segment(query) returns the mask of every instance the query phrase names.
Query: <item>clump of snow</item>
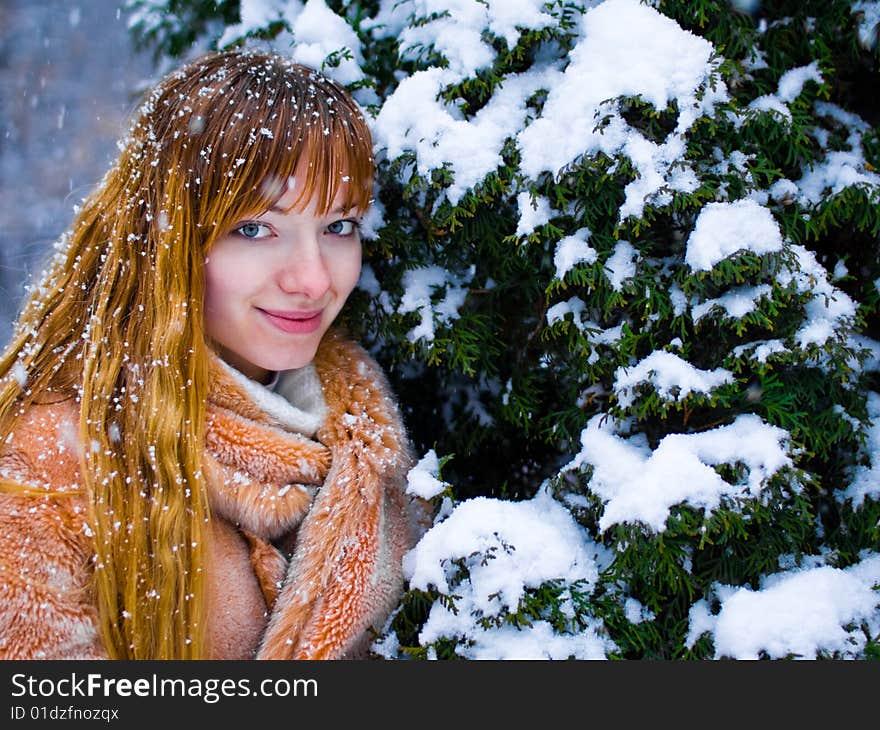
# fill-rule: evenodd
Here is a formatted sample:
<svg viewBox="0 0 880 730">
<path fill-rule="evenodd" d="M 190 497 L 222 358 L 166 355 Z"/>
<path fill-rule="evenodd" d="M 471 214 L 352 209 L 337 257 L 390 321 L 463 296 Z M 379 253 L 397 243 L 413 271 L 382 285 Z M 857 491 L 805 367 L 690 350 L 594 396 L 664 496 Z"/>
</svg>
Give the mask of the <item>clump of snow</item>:
<svg viewBox="0 0 880 730">
<path fill-rule="evenodd" d="M 697 176 L 685 161 L 686 146 L 683 135 L 671 135 L 660 145 L 646 139 L 634 131 L 630 131 L 626 142 L 620 150 L 638 170 L 638 176 L 624 188 L 625 200 L 619 211 L 619 217 L 623 219 L 630 216 L 641 217 L 645 204 L 666 205 L 672 201 L 672 191 L 693 192 L 700 186 Z"/>
<path fill-rule="evenodd" d="M 624 613 L 627 620 L 633 624 L 638 624 L 646 621 L 650 621 L 655 618 L 655 614 L 637 600 L 629 596 L 624 603 Z"/>
<path fill-rule="evenodd" d="M 858 365 L 860 372 L 875 372 L 880 371 L 880 341 L 859 334 L 851 333 L 848 338 L 851 347 L 856 350 L 861 352 L 864 358 Z"/>
<path fill-rule="evenodd" d="M 729 317 L 738 319 L 755 310 L 760 299 L 770 296 L 773 288 L 769 285 L 765 284 L 752 287 L 738 287 L 730 290 L 720 297 L 709 299 L 693 306 L 692 310 L 693 320 L 697 322 L 716 308 L 723 310 Z"/>
<path fill-rule="evenodd" d="M 501 149 L 507 139 L 515 139 L 522 155 L 521 171 L 534 179 L 545 169 L 557 174 L 581 157 L 599 153 L 627 155 L 639 173 L 627 187 L 621 217 L 640 214 L 645 202 L 668 203 L 673 191 L 694 191 L 698 181 L 685 158 L 684 135 L 698 117 L 708 113 L 728 95 L 717 77 L 712 44 L 680 28 L 674 21 L 634 0 L 609 0 L 587 11 L 577 28 L 574 48 L 564 59 L 540 58 L 528 72 L 507 76 L 486 105 L 468 119 L 455 103 L 437 100 L 444 89 L 472 76 L 495 59 L 495 51 L 482 39 L 484 30 L 513 42 L 524 28 L 543 28 L 558 21 L 543 12 L 543 2 L 524 0 L 515 3 L 424 0 L 392 7 L 386 3 L 375 20 L 378 34 L 399 35 L 404 56 L 430 44 L 448 59 L 449 65 L 419 71 L 403 79 L 381 108 L 375 123 L 376 143 L 391 159 L 412 151 L 420 175 L 446 166 L 454 181 L 444 193 L 453 204 L 502 164 Z M 628 124 L 612 99 L 638 96 L 664 111 L 674 100 L 679 108 L 677 126 L 661 143 L 652 142 Z M 543 88 L 548 94 L 539 118 L 529 123 L 534 112 L 527 107 L 528 99 Z M 419 26 L 406 26 L 410 14 L 424 18 L 433 9 L 443 14 Z M 527 216 L 518 226 L 518 236 L 534 230 Z M 609 123 L 596 128 L 603 116 Z M 521 216 L 526 209 L 519 200 Z"/>
<path fill-rule="evenodd" d="M 440 466 L 438 457 L 434 449 L 430 449 L 407 474 L 407 482 L 406 493 L 423 499 L 428 500 L 443 493 L 447 485 L 439 480 Z"/>
<path fill-rule="evenodd" d="M 680 287 L 673 281 L 668 291 L 669 296 L 673 311 L 674 316 L 678 317 L 686 312 L 688 304 L 687 297 Z"/>
<path fill-rule="evenodd" d="M 691 609 L 687 646 L 692 646 L 701 635 L 709 632 L 715 644 L 715 658 L 756 659 L 763 653 L 772 659 L 791 657 L 810 660 L 828 652 L 843 658 L 857 658 L 867 642 L 859 624 L 865 622 L 875 636 L 880 630 L 880 595 L 874 586 L 880 583 L 880 554 L 864 555 L 860 563 L 843 570 L 825 566 L 788 571 L 765 577 L 757 591 L 747 587 L 716 586 L 715 591 L 722 606 L 716 616 L 712 614 L 707 600 L 698 601 Z"/>
<path fill-rule="evenodd" d="M 465 658 L 475 660 L 564 660 L 568 659 L 583 660 L 605 660 L 608 653 L 616 649 L 614 642 L 604 634 L 602 622 L 596 619 L 588 619 L 586 628 L 575 633 L 559 634 L 548 621 L 536 620 L 528 628 L 519 628 L 508 624 L 489 630 L 478 630 L 473 637 L 473 643 L 457 652 Z"/>
<path fill-rule="evenodd" d="M 880 394 L 873 392 L 869 392 L 867 398 L 867 406 L 868 414 L 871 424 L 867 429 L 867 441 L 865 449 L 871 460 L 870 465 L 861 465 L 855 468 L 853 476 L 849 486 L 838 494 L 840 501 L 851 500 L 856 508 L 862 505 L 866 498 L 880 500 Z"/>
<path fill-rule="evenodd" d="M 542 489 L 531 501 L 515 502 L 479 497 L 460 503 L 445 520 L 431 528 L 404 558 L 404 573 L 411 587 L 427 591 L 432 586 L 445 595 L 455 594 L 456 612 L 436 601 L 418 638 L 423 646 L 445 637 L 459 640 L 457 652 L 468 659 L 528 659 L 603 658 L 616 647 L 603 633 L 600 621 L 588 620 L 586 628 L 572 627 L 571 632 L 557 633 L 545 620 L 537 620 L 528 627 L 501 626 L 485 628 L 479 619 L 501 616 L 506 612 L 516 612 L 526 590 L 553 581 L 579 585 L 579 592 L 589 592 L 598 580 L 600 568 L 609 560 L 605 548 L 595 543 L 565 508 Z M 468 577 L 460 578 L 458 560 L 466 567 Z"/>
<path fill-rule="evenodd" d="M 435 323 L 446 324 L 459 317 L 459 310 L 463 304 L 468 293 L 467 284 L 475 273 L 475 267 L 471 267 L 468 278 L 457 276 L 438 266 L 429 266 L 407 271 L 403 278 L 404 292 L 397 311 L 402 314 L 417 312 L 421 315 L 421 323 L 407 333 L 407 337 L 412 343 L 422 339 L 429 343 L 433 341 L 435 334 Z M 442 300 L 435 304 L 432 300 L 433 293 L 439 290 L 446 290 Z"/>
<path fill-rule="evenodd" d="M 823 84 L 823 78 L 818 65 L 818 61 L 814 61 L 806 66 L 794 68 L 787 71 L 781 76 L 778 85 L 777 96 L 783 101 L 787 103 L 791 103 L 801 94 L 803 87 L 807 81 L 812 80 L 819 84 Z"/>
<path fill-rule="evenodd" d="M 288 1 L 286 0 L 240 0 L 239 22 L 231 25 L 227 26 L 223 34 L 217 42 L 218 47 L 223 48 L 253 33 L 266 28 L 272 23 L 282 20 L 286 6 L 302 6 L 297 0 Z"/>
<path fill-rule="evenodd" d="M 240 22 L 227 27 L 217 43 L 220 48 L 228 46 L 268 28 L 273 23 L 283 23 L 290 32 L 282 32 L 274 41 L 275 46 L 284 49 L 284 54 L 296 62 L 304 64 L 322 71 L 342 84 L 352 84 L 365 78 L 361 67 L 364 62 L 360 40 L 354 30 L 342 17 L 331 10 L 324 0 L 307 0 L 304 4 L 299 0 L 242 0 L 240 7 Z M 339 64 L 324 66 L 325 60 L 334 53 L 339 54 Z"/>
<path fill-rule="evenodd" d="M 586 310 L 586 304 L 578 297 L 572 297 L 566 301 L 558 302 L 547 309 L 546 316 L 548 325 L 552 326 L 558 322 L 564 321 L 567 316 L 571 314 L 573 323 L 592 345 L 613 345 L 623 337 L 623 323 L 612 327 L 604 328 L 594 321 L 585 318 Z M 599 360 L 599 352 L 594 350 L 587 359 L 591 365 Z"/>
<path fill-rule="evenodd" d="M 812 295 L 805 305 L 805 318 L 804 323 L 795 334 L 795 341 L 802 349 L 811 345 L 822 346 L 839 331 L 850 326 L 856 315 L 856 305 L 846 293 L 835 287 L 828 281 L 828 272 L 816 259 L 814 254 L 803 246 L 796 245 L 790 247 L 796 258 L 795 270 L 785 269 L 776 277 L 784 287 L 793 282 L 798 292 Z"/>
<path fill-rule="evenodd" d="M 638 254 L 635 248 L 627 241 L 621 240 L 616 245 L 612 254 L 605 262 L 603 269 L 614 291 L 621 291 L 625 282 L 636 274 L 636 263 L 638 259 Z"/>
<path fill-rule="evenodd" d="M 556 18 L 544 12 L 545 0 L 409 0 L 409 2 L 383 2 L 380 11 L 371 23 L 378 37 L 399 37 L 402 59 L 416 59 L 424 47 L 431 47 L 447 59 L 449 68 L 461 78 L 469 76 L 492 63 L 498 54 L 483 34 L 488 34 L 504 40 L 508 48 L 514 48 L 524 29 L 537 30 L 556 24 Z M 417 23 L 409 23 L 412 16 L 423 20 Z"/>
<path fill-rule="evenodd" d="M 527 113 L 526 100 L 547 84 L 548 74 L 540 69 L 506 77 L 503 86 L 495 92 L 489 102 L 470 119 L 465 120 L 460 109 L 453 103 L 438 101 L 438 96 L 444 88 L 461 80 L 456 73 L 446 68 L 433 67 L 416 73 L 404 79 L 384 103 L 373 125 L 376 146 L 385 149 L 388 158 L 395 158 L 407 151 L 415 152 L 417 171 L 424 177 L 432 170 L 447 167 L 452 174 L 453 182 L 444 192 L 451 203 L 456 204 L 466 192 L 503 164 L 501 153 L 502 146 L 523 124 Z"/>
<path fill-rule="evenodd" d="M 358 288 L 363 290 L 372 296 L 378 296 L 382 290 L 372 266 L 368 264 L 364 264 L 357 285 Z"/>
<path fill-rule="evenodd" d="M 631 406 L 635 400 L 637 387 L 649 383 L 663 400 L 680 401 L 692 393 L 708 393 L 712 390 L 733 380 L 733 374 L 721 367 L 711 371 L 699 369 L 673 353 L 658 349 L 631 367 L 621 367 L 616 370 L 613 389 L 621 406 L 625 408 Z"/>
<path fill-rule="evenodd" d="M 860 0 L 862 1 L 852 3 L 851 11 L 856 18 L 859 41 L 862 46 L 869 50 L 873 50 L 877 43 L 880 36 L 880 2 Z"/>
<path fill-rule="evenodd" d="M 359 232 L 362 240 L 374 240 L 378 238 L 380 229 L 385 226 L 385 208 L 381 201 L 376 196 L 367 212 L 360 218 Z"/>
<path fill-rule="evenodd" d="M 830 195 L 838 194 L 846 188 L 859 185 L 880 186 L 880 175 L 867 170 L 863 153 L 858 150 L 829 152 L 822 162 L 814 165 L 797 183 L 801 200 L 809 204 L 817 205 Z"/>
<path fill-rule="evenodd" d="M 777 339 L 750 342 L 736 347 L 732 350 L 732 354 L 738 358 L 745 356 L 759 363 L 766 363 L 769 357 L 775 354 L 789 351 L 784 342 Z"/>
<path fill-rule="evenodd" d="M 584 332 L 590 323 L 585 324 L 582 319 L 582 315 L 586 312 L 586 304 L 578 297 L 572 297 L 566 301 L 559 302 L 548 308 L 546 315 L 547 323 L 551 326 L 565 319 L 567 315 L 571 314 L 574 323 L 580 331 Z"/>
<path fill-rule="evenodd" d="M 641 435 L 627 440 L 615 434 L 615 423 L 601 415 L 593 417 L 581 434 L 581 451 L 562 471 L 578 470 L 585 465 L 593 466 L 588 488 L 603 500 L 605 507 L 598 527 L 603 531 L 618 523 L 642 523 L 657 532 L 663 532 L 672 507 L 684 503 L 709 513 L 718 508 L 723 499 L 756 498 L 773 475 L 792 463 L 786 449 L 790 438 L 785 430 L 767 424 L 753 414 L 743 414 L 731 424 L 695 434 L 669 434 L 661 440 L 656 450 L 652 451 Z M 732 484 L 722 479 L 713 466 L 735 463 L 742 465 L 745 473 L 738 483 Z"/>
<path fill-rule="evenodd" d="M 289 55 L 295 61 L 319 69 L 342 84 L 351 84 L 361 80 L 365 77 L 361 67 L 364 62 L 360 40 L 352 27 L 339 15 L 328 8 L 324 0 L 308 0 L 301 10 L 294 10 L 300 3 L 296 1 L 287 5 L 287 15 L 295 41 L 289 51 Z M 337 65 L 322 67 L 325 59 L 332 54 L 349 51 L 352 57 L 343 57 Z"/>
<path fill-rule="evenodd" d="M 640 215 L 643 204 L 665 189 L 691 190 L 695 180 L 684 159 L 683 135 L 696 120 L 728 96 L 722 84 L 712 85 L 715 74 L 710 43 L 686 31 L 669 18 L 635 0 L 608 0 L 583 15 L 578 42 L 568 56 L 570 64 L 550 88 L 541 116 L 516 136 L 522 155 L 521 169 L 532 178 L 547 170 L 556 175 L 580 157 L 603 152 L 610 156 L 621 153 L 630 158 L 640 174 L 626 189 L 627 199 L 620 216 Z M 639 97 L 663 111 L 675 100 L 679 111 L 676 127 L 660 145 L 650 141 L 626 122 L 613 100 L 622 97 Z"/>
<path fill-rule="evenodd" d="M 776 201 L 790 201 L 796 198 L 798 191 L 798 186 L 790 180 L 786 178 L 782 178 L 773 183 L 768 190 L 769 196 Z"/>
<path fill-rule="evenodd" d="M 748 106 L 749 109 L 762 112 L 775 112 L 787 122 L 790 123 L 792 119 L 791 112 L 786 104 L 775 95 L 764 95 L 753 100 Z"/>
<path fill-rule="evenodd" d="M 815 102 L 814 107 L 818 113 L 842 125 L 850 131 L 847 140 L 848 150 L 838 150 L 828 151 L 823 159 L 811 167 L 796 183 L 799 190 L 798 200 L 805 205 L 820 205 L 828 196 L 840 193 L 847 187 L 860 186 L 872 189 L 872 196 L 876 201 L 880 184 L 880 176 L 866 165 L 862 144 L 862 135 L 871 128 L 866 122 L 856 115 L 828 102 Z M 817 134 L 819 141 L 825 146 L 823 136 Z"/>
<path fill-rule="evenodd" d="M 747 173 L 749 168 L 748 165 L 749 161 L 754 158 L 754 155 L 748 155 L 738 150 L 731 151 L 727 156 L 720 148 L 715 147 L 712 153 L 717 162 L 709 168 L 709 170 L 720 175 L 726 175 L 735 172 L 741 174 Z"/>
<path fill-rule="evenodd" d="M 741 179 L 747 176 L 749 172 L 749 163 L 754 157 L 754 155 L 748 155 L 738 150 L 734 150 L 726 155 L 720 148 L 716 147 L 712 153 L 717 162 L 707 168 L 707 172 L 713 173 L 720 177 L 735 175 L 737 178 Z M 719 199 L 725 199 L 728 195 L 729 182 L 725 180 L 720 183 L 718 191 Z"/>
<path fill-rule="evenodd" d="M 529 192 L 522 192 L 517 197 L 517 204 L 520 215 L 516 231 L 516 236 L 524 236 L 532 233 L 536 228 L 549 222 L 553 214 L 550 202 L 546 197 L 542 196 L 533 197 Z"/>
<path fill-rule="evenodd" d="M 808 65 L 787 70 L 780 78 L 776 94 L 765 95 L 755 99 L 749 104 L 749 108 L 761 111 L 776 111 L 789 122 L 792 118 L 790 110 L 787 105 L 795 100 L 801 93 L 807 81 L 812 80 L 820 84 L 824 81 L 817 60 Z"/>
<path fill-rule="evenodd" d="M 592 232 L 586 228 L 581 228 L 573 234 L 565 237 L 558 242 L 554 256 L 554 264 L 556 268 L 556 278 L 562 280 L 569 271 L 576 265 L 583 263 L 593 264 L 597 259 L 599 254 L 588 243 Z"/>
<path fill-rule="evenodd" d="M 701 210 L 693 230 L 688 239 L 685 261 L 694 270 L 709 270 L 722 260 L 734 254 L 747 250 L 759 254 L 771 253 L 783 249 L 783 242 L 779 227 L 769 210 L 749 199 L 732 202 L 721 202 L 709 203 Z"/>
</svg>

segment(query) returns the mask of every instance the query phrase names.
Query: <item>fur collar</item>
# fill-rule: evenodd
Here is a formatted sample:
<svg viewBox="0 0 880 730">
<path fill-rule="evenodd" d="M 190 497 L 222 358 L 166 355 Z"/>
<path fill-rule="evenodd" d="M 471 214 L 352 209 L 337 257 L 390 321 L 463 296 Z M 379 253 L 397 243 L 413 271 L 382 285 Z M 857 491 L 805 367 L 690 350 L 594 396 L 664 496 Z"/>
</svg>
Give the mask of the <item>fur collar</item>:
<svg viewBox="0 0 880 730">
<path fill-rule="evenodd" d="M 329 413 L 318 432 L 318 440 L 332 451 L 332 466 L 302 526 L 289 569 L 258 654 L 261 659 L 322 659 L 346 657 L 354 650 L 353 641 L 364 634 L 371 625 L 379 627 L 398 600 L 403 586 L 402 557 L 415 541 L 415 510 L 404 497 L 406 474 L 413 460 L 401 419 L 384 376 L 373 360 L 357 345 L 331 332 L 318 352 L 315 361 Z"/>
<path fill-rule="evenodd" d="M 360 347 L 333 330 L 326 335 L 316 355 L 313 369 L 321 385 L 320 402 L 312 391 L 305 400 L 284 406 L 261 396 L 276 395 L 267 390 L 257 399 L 253 395 L 254 384 L 242 383 L 241 376 L 218 362 L 213 363 L 208 412 L 206 466 L 212 510 L 262 539 L 275 539 L 297 529 L 295 546 L 258 658 L 338 658 L 353 650 L 353 640 L 392 609 L 402 588 L 401 558 L 415 539 L 403 490 L 412 455 L 398 410 L 381 369 Z M 313 437 L 290 429 L 294 410 L 317 413 L 323 404 L 324 415 Z M 308 373 L 295 376 L 307 383 Z"/>
<path fill-rule="evenodd" d="M 313 496 L 326 477 L 332 457 L 329 449 L 312 438 L 327 412 L 314 367 L 304 380 L 314 379 L 317 392 L 307 394 L 307 405 L 303 409 L 248 378 L 213 356 L 209 368 L 210 387 L 206 420 L 206 457 L 204 462 L 212 511 L 257 537 L 267 540 L 275 539 L 297 527 L 311 504 Z"/>
<path fill-rule="evenodd" d="M 252 414 L 255 419 L 262 420 L 267 416 L 284 429 L 313 438 L 325 417 L 327 411 L 321 388 L 321 383 L 316 371 L 314 364 L 277 374 L 272 386 L 265 386 L 252 380 L 214 355 L 215 369 L 212 385 L 211 399 L 219 405 L 225 405 L 233 410 L 241 408 Z M 234 384 L 221 374 L 218 369 L 229 375 Z M 256 406 L 256 410 L 252 410 L 251 406 Z"/>
</svg>

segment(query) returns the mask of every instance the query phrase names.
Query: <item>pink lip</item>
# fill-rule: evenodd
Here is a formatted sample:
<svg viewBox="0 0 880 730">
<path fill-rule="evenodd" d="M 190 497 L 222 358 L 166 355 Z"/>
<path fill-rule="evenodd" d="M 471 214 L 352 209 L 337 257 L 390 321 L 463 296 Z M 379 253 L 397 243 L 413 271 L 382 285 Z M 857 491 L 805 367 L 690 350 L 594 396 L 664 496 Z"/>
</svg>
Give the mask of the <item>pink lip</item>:
<svg viewBox="0 0 880 730">
<path fill-rule="evenodd" d="M 322 310 L 314 311 L 285 311 L 258 309 L 273 326 L 287 334 L 308 334 L 317 330 L 320 326 L 322 318 Z"/>
</svg>

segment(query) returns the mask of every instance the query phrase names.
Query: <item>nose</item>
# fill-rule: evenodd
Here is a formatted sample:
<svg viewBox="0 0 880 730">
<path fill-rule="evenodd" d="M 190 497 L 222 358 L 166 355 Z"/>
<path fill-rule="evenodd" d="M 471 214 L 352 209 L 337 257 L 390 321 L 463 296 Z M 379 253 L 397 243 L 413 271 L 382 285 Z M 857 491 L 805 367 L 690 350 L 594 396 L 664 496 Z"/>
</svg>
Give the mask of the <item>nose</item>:
<svg viewBox="0 0 880 730">
<path fill-rule="evenodd" d="M 319 302 L 331 287 L 330 273 L 318 240 L 315 235 L 304 237 L 298 237 L 295 245 L 288 247 L 285 253 L 285 257 L 278 271 L 278 284 L 283 291 L 289 294 L 300 295 L 312 302 Z"/>
</svg>

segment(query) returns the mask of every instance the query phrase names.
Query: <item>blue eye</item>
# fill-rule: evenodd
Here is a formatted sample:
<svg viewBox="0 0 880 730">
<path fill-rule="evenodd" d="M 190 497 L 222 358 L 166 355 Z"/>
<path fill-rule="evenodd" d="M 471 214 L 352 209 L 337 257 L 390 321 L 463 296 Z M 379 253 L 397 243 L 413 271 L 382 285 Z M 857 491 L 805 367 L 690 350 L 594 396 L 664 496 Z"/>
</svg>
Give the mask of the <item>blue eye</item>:
<svg viewBox="0 0 880 730">
<path fill-rule="evenodd" d="M 342 236 L 351 236 L 357 231 L 358 225 L 357 221 L 350 219 L 344 219 L 342 220 L 335 221 L 327 226 L 327 231 L 333 235 Z"/>
<path fill-rule="evenodd" d="M 259 239 L 267 237 L 271 235 L 271 229 L 267 225 L 254 222 L 248 222 L 238 226 L 234 231 L 245 238 L 254 239 Z"/>
</svg>

